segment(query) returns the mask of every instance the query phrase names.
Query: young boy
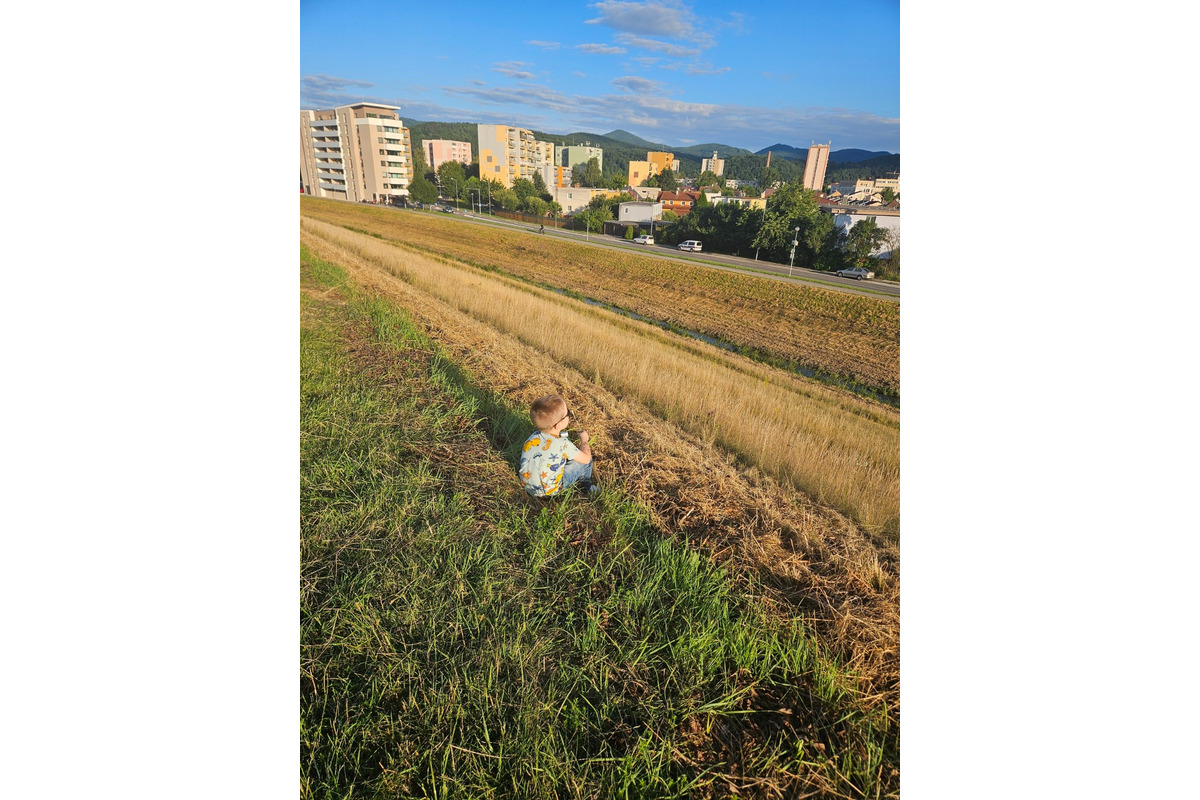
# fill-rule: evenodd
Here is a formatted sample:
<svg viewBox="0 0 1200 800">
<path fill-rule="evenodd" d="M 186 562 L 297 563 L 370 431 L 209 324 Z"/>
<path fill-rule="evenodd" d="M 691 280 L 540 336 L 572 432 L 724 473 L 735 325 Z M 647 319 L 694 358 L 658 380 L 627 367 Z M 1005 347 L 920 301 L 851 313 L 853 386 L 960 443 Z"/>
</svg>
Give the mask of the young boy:
<svg viewBox="0 0 1200 800">
<path fill-rule="evenodd" d="M 537 430 L 524 443 L 519 473 L 526 492 L 535 497 L 556 497 L 563 489 L 578 483 L 585 496 L 592 497 L 599 491 L 591 480 L 593 470 L 589 434 L 585 431 L 580 432 L 580 444 L 577 448 L 566 435 L 571 418 L 564 399 L 556 394 L 538 398 L 531 406 L 530 417 Z"/>
</svg>

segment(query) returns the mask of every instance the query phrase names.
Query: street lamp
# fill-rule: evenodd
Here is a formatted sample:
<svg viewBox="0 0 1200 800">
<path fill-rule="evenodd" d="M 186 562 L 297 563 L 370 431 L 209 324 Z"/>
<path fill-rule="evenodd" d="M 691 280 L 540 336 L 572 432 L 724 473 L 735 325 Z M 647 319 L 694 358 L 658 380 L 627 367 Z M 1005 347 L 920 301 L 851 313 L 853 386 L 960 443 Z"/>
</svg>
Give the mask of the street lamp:
<svg viewBox="0 0 1200 800">
<path fill-rule="evenodd" d="M 472 206 L 472 208 L 481 207 L 481 203 L 478 202 L 480 195 L 478 189 L 469 189 L 469 194 L 474 193 L 476 197 L 476 202 Z"/>
<path fill-rule="evenodd" d="M 792 267 L 794 263 L 794 258 L 795 252 L 798 242 L 798 233 L 800 228 L 796 225 L 794 238 L 792 244 L 791 255 L 789 263 L 789 278 L 792 274 Z"/>
<path fill-rule="evenodd" d="M 456 179 L 448 178 L 455 186 L 455 196 L 456 208 L 458 208 L 458 194 L 457 183 Z"/>
<path fill-rule="evenodd" d="M 489 215 L 493 214 L 492 213 L 492 203 L 490 195 L 490 181 L 485 181 L 484 185 L 487 190 L 487 194 L 489 207 Z"/>
</svg>

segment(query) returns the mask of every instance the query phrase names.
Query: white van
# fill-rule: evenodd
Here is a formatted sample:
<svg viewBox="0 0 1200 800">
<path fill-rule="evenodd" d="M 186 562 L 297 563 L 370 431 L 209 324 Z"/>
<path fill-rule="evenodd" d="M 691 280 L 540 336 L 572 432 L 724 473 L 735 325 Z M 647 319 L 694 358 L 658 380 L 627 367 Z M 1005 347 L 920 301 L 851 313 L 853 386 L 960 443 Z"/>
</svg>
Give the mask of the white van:
<svg viewBox="0 0 1200 800">
<path fill-rule="evenodd" d="M 702 250 L 702 243 L 697 240 L 687 240 L 678 245 L 679 250 L 685 250 L 694 252 L 698 252 Z"/>
</svg>

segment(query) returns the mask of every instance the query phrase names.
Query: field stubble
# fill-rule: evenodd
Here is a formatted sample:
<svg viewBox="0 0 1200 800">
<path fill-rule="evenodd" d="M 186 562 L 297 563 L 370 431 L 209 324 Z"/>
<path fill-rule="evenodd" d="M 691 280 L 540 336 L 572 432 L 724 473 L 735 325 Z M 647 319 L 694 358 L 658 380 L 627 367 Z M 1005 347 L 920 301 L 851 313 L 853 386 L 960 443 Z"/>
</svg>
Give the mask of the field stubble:
<svg viewBox="0 0 1200 800">
<path fill-rule="evenodd" d="M 894 395 L 899 396 L 899 303 L 792 284 L 755 276 L 724 272 L 635 253 L 611 252 L 601 255 L 593 248 L 555 237 L 536 236 L 524 231 L 474 226 L 443 215 L 408 214 L 389 209 L 302 198 L 302 212 L 308 216 L 544 284 L 573 291 L 629 311 L 764 353 L 772 357 L 841 376 Z"/>
<path fill-rule="evenodd" d="M 304 221 L 306 227 L 404 281 L 610 387 L 636 398 L 661 416 L 711 443 L 717 443 L 768 473 L 851 515 L 868 530 L 894 539 L 899 529 L 898 414 L 892 409 L 662 331 L 501 276 L 407 251 L 397 245 L 315 221 Z"/>
</svg>

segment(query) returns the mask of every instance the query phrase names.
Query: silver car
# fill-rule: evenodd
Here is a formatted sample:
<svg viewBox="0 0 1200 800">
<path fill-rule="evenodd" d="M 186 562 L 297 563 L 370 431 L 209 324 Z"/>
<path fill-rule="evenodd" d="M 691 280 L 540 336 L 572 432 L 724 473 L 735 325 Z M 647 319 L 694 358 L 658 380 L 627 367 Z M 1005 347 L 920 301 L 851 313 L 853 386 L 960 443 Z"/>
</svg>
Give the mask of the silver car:
<svg viewBox="0 0 1200 800">
<path fill-rule="evenodd" d="M 854 267 L 838 270 L 835 274 L 842 277 L 853 278 L 858 280 L 871 279 L 875 277 L 874 273 L 862 267 Z"/>
</svg>

